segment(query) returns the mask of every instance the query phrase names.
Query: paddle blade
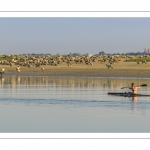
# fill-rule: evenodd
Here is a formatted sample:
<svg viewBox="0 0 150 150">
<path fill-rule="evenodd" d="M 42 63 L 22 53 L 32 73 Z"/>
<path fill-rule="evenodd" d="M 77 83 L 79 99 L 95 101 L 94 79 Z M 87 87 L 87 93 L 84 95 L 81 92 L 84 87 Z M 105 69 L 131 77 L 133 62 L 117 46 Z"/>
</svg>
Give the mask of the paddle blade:
<svg viewBox="0 0 150 150">
<path fill-rule="evenodd" d="M 141 84 L 143 85 L 139 85 L 142 86 L 147 86 L 147 84 Z"/>
<path fill-rule="evenodd" d="M 130 87 L 123 87 L 120 89 L 128 88 Z"/>
</svg>

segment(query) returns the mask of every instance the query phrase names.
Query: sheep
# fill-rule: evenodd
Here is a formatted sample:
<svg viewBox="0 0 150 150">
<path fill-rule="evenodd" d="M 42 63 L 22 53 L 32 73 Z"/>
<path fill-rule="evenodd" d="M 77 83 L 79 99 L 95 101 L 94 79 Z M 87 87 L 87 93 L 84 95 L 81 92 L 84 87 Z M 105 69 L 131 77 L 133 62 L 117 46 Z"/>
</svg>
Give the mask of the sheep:
<svg viewBox="0 0 150 150">
<path fill-rule="evenodd" d="M 20 67 L 19 65 L 16 69 L 17 72 L 20 73 Z"/>
<path fill-rule="evenodd" d="M 107 64 L 105 65 L 109 68 L 107 69 L 112 68 L 113 70 L 113 68 L 112 64 Z"/>
<path fill-rule="evenodd" d="M 17 72 L 20 73 L 20 69 L 18 69 Z"/>
<path fill-rule="evenodd" d="M 1 77 L 2 77 L 5 71 L 5 68 L 1 68 L 0 75 L 1 73 Z"/>
<path fill-rule="evenodd" d="M 1 68 L 1 72 L 5 72 L 5 68 Z"/>
<path fill-rule="evenodd" d="M 16 69 L 16 70 L 20 70 L 20 66 L 19 65 Z"/>
<path fill-rule="evenodd" d="M 148 62 L 146 60 L 142 60 L 142 64 L 146 63 L 145 64 Z"/>
<path fill-rule="evenodd" d="M 41 67 L 41 71 L 44 71 L 44 67 Z"/>
<path fill-rule="evenodd" d="M 65 62 L 67 63 L 67 65 L 71 67 L 72 65 L 73 64 L 69 61 Z"/>
</svg>

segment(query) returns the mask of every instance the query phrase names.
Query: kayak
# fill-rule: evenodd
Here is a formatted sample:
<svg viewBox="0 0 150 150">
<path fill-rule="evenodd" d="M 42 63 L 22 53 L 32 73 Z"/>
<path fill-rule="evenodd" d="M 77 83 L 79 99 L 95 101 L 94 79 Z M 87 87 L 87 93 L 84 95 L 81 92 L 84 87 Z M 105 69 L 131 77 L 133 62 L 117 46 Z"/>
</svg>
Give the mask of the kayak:
<svg viewBox="0 0 150 150">
<path fill-rule="evenodd" d="M 120 93 L 108 92 L 108 95 L 112 95 L 121 96 L 130 97 L 143 96 L 150 96 L 150 95 L 137 94 L 127 93 Z"/>
</svg>

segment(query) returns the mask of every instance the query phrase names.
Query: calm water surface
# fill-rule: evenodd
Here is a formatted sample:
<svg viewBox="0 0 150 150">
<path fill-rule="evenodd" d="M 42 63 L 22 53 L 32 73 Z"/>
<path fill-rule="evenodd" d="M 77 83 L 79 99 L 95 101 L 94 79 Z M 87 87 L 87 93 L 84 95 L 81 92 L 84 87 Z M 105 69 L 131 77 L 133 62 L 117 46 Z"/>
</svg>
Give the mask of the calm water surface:
<svg viewBox="0 0 150 150">
<path fill-rule="evenodd" d="M 123 133 L 146 132 L 150 132 L 150 97 L 139 97 L 134 100 L 130 98 L 118 96 L 111 96 L 106 94 L 109 92 L 128 92 L 130 89 L 121 89 L 121 87 L 128 86 L 133 82 L 137 84 L 147 83 L 148 87 L 141 87 L 138 92 L 144 94 L 150 94 L 150 80 L 148 79 L 108 78 L 90 78 L 68 77 L 41 77 L 7 76 L 0 79 L 0 132 L 7 132 L 12 133 L 21 132 L 35 133 L 33 132 L 44 133 L 75 133 L 92 133 L 90 132 L 99 133 L 113 133 L 119 132 Z"/>
</svg>

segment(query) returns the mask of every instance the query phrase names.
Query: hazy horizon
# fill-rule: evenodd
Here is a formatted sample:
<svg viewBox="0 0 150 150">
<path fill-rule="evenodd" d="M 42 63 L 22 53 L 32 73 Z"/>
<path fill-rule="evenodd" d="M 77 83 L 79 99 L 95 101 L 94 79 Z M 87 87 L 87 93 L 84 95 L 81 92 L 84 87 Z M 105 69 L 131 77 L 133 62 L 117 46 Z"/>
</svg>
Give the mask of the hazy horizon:
<svg viewBox="0 0 150 150">
<path fill-rule="evenodd" d="M 58 18 L 0 18 L 0 28 L 1 32 L 0 41 L 0 54 L 15 54 L 40 53 L 47 54 L 45 53 L 54 54 L 60 54 L 79 53 L 83 54 L 87 53 L 92 54 L 97 54 L 102 51 L 109 53 L 118 53 L 139 52 L 143 52 L 146 47 L 146 49 L 150 48 L 149 44 L 150 34 L 149 26 L 150 22 L 150 18 L 112 18 L 89 18 L 91 17 L 83 18 L 64 18 L 66 17 Z"/>
</svg>

